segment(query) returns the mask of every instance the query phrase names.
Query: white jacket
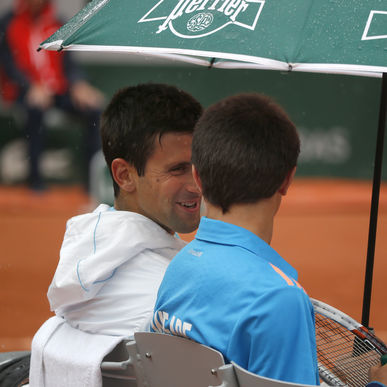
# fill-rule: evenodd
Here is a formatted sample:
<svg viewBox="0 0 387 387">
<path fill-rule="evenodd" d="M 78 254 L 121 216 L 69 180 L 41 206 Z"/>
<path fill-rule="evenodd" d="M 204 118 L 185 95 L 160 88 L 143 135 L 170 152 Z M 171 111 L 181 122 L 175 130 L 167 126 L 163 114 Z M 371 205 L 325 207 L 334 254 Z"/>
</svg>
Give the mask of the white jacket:
<svg viewBox="0 0 387 387">
<path fill-rule="evenodd" d="M 51 308 L 57 315 L 64 318 L 74 327 L 88 332 L 109 335 L 130 336 L 136 331 L 145 329 L 151 318 L 158 289 L 169 262 L 186 243 L 169 233 L 153 221 L 139 214 L 126 211 L 117 211 L 102 203 L 94 212 L 72 218 L 68 222 L 60 254 L 60 260 L 52 282 L 47 293 Z"/>
</svg>

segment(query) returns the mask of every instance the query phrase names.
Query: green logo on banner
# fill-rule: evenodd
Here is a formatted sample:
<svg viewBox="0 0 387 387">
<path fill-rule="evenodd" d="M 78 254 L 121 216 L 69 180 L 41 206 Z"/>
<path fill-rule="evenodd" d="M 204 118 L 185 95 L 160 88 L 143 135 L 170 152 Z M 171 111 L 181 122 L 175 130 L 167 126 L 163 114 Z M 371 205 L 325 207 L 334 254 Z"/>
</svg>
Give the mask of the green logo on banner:
<svg viewBox="0 0 387 387">
<path fill-rule="evenodd" d="M 176 1 L 165 0 L 161 0 L 141 18 L 137 23 L 148 22 L 162 22 L 158 26 L 157 33 L 161 33 L 168 29 L 175 35 L 185 39 L 195 38 L 199 38 L 213 34 L 231 24 L 252 30 L 254 30 L 265 2 L 265 0 L 179 0 L 176 5 Z"/>
<path fill-rule="evenodd" d="M 387 39 L 387 11 L 383 11 L 371 10 L 363 33 L 362 40 L 366 40 Z"/>
</svg>

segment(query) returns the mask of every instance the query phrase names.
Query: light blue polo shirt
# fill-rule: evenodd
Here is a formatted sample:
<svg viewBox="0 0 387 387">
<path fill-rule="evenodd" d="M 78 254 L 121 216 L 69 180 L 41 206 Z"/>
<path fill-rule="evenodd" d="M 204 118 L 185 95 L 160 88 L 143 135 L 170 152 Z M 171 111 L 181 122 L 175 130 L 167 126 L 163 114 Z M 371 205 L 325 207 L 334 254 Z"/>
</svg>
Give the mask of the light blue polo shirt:
<svg viewBox="0 0 387 387">
<path fill-rule="evenodd" d="M 274 379 L 303 384 L 319 385 L 316 350 L 313 308 L 307 295 L 297 281 L 297 272 L 275 250 L 253 233 L 243 228 L 227 223 L 202 217 L 196 238 L 177 254 L 168 267 L 158 293 L 152 325 L 152 330 L 187 337 L 222 352 L 227 361 L 233 361 L 251 372 Z"/>
</svg>

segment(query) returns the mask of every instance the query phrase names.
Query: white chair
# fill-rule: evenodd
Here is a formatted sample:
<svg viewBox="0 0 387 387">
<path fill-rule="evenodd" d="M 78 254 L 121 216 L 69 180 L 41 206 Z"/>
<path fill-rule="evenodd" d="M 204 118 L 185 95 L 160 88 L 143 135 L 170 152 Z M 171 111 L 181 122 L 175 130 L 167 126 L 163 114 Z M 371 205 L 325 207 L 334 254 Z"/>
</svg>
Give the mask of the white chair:
<svg viewBox="0 0 387 387">
<path fill-rule="evenodd" d="M 221 353 L 213 349 L 184 338 L 180 337 L 163 334 L 144 332 L 139 332 L 134 334 L 139 361 L 137 371 L 141 370 L 143 379 L 147 387 L 201 387 L 216 386 L 220 385 L 222 381 L 218 373 L 218 368 L 225 364 Z M 143 387 L 139 383 L 137 387 Z"/>
<path fill-rule="evenodd" d="M 280 381 L 257 375 L 246 370 L 235 363 L 225 365 L 223 357 L 221 353 L 209 347 L 197 343 L 185 338 L 163 334 L 146 332 L 139 332 L 134 334 L 134 340 L 120 343 L 104 360 L 101 366 L 104 387 L 221 387 L 308 387 L 308 385 Z"/>
</svg>

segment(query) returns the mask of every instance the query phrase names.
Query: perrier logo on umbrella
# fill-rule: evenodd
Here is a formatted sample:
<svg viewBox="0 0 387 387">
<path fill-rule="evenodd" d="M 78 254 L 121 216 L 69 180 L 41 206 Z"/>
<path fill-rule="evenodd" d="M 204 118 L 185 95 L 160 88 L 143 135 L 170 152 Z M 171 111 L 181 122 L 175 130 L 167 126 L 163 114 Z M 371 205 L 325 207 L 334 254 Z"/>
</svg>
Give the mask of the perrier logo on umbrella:
<svg viewBox="0 0 387 387">
<path fill-rule="evenodd" d="M 168 29 L 175 35 L 179 37 L 188 39 L 195 38 L 199 38 L 213 34 L 231 24 L 239 26 L 247 29 L 254 30 L 266 0 L 181 0 L 177 1 L 169 0 L 159 0 L 137 23 L 148 22 L 162 22 L 158 26 L 156 33 L 161 33 Z"/>
</svg>

